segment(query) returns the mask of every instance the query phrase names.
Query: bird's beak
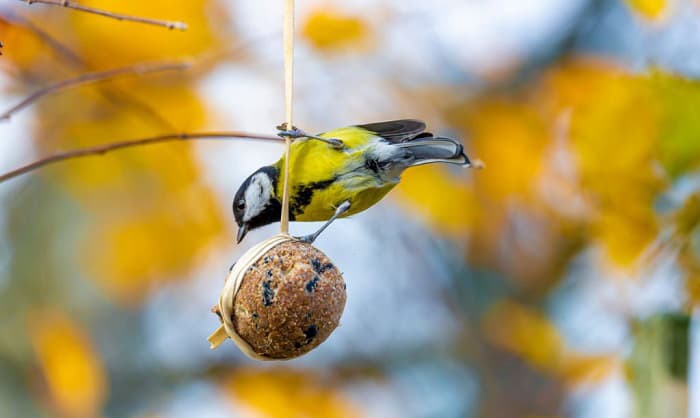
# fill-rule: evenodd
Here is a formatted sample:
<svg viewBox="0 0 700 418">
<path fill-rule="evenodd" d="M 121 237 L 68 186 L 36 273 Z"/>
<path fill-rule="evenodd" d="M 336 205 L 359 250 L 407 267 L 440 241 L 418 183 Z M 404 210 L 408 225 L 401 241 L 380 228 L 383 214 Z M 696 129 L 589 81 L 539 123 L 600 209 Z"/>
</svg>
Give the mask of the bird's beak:
<svg viewBox="0 0 700 418">
<path fill-rule="evenodd" d="M 245 224 L 240 225 L 238 230 L 237 237 L 237 243 L 240 243 L 248 232 L 248 224 L 243 223 Z"/>
</svg>

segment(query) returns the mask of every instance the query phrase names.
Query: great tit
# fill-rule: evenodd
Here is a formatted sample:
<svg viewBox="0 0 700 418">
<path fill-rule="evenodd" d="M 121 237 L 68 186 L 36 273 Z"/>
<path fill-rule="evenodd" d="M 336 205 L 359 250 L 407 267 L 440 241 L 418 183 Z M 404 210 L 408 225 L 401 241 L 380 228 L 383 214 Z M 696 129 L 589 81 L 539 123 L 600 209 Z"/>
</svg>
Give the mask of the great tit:
<svg viewBox="0 0 700 418">
<path fill-rule="evenodd" d="M 471 163 L 459 141 L 425 132 L 426 126 L 423 121 L 407 119 L 344 127 L 314 136 L 299 134 L 302 138 L 292 141 L 290 154 L 289 217 L 290 221 L 327 221 L 319 230 L 303 239 L 311 243 L 335 218 L 349 216 L 365 210 L 378 202 L 395 186 L 399 183 L 401 174 L 406 168 L 431 163 L 450 163 L 469 167 Z M 285 168 L 285 161 L 283 157 L 274 164 L 262 167 L 249 176 L 238 189 L 233 202 L 233 212 L 238 228 L 237 241 L 241 242 L 248 231 L 280 220 Z"/>
</svg>

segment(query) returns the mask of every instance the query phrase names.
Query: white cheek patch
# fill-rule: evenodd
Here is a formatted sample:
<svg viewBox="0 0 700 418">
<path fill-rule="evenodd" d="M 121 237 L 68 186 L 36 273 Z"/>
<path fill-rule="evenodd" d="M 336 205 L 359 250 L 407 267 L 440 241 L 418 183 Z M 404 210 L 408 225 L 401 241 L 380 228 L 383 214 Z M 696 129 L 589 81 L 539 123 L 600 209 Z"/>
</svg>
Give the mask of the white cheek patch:
<svg viewBox="0 0 700 418">
<path fill-rule="evenodd" d="M 245 192 L 246 205 L 242 221 L 247 222 L 263 212 L 268 204 L 272 191 L 272 184 L 270 179 L 265 173 L 257 173 L 251 180 L 248 187 Z"/>
</svg>

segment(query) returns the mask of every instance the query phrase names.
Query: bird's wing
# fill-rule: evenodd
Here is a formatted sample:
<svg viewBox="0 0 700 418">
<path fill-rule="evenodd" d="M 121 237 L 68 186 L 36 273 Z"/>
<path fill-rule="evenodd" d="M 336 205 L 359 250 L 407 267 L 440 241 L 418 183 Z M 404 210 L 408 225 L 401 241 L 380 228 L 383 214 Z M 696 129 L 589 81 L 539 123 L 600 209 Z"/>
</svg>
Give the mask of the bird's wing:
<svg viewBox="0 0 700 418">
<path fill-rule="evenodd" d="M 386 139 L 391 142 L 398 143 L 410 140 L 422 133 L 426 128 L 425 123 L 421 121 L 412 119 L 406 119 L 402 120 L 397 120 L 374 123 L 359 125 L 355 125 L 358 127 L 374 133 Z"/>
</svg>

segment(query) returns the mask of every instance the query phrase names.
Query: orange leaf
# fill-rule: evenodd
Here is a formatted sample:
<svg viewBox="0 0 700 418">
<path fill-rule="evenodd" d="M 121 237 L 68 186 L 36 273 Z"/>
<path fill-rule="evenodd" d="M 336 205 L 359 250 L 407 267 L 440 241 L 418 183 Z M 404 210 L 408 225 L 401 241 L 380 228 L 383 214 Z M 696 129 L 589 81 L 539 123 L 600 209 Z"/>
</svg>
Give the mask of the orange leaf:
<svg viewBox="0 0 700 418">
<path fill-rule="evenodd" d="M 17 67 L 29 72 L 35 72 L 36 68 L 46 64 L 47 55 L 49 55 L 41 40 L 30 31 L 25 28 L 10 21 L 3 19 L 0 15 L 0 31 L 4 46 L 2 50 L 2 59 L 0 59 L 0 70 L 7 69 L 11 66 Z"/>
<path fill-rule="evenodd" d="M 90 418 L 99 416 L 108 391 L 106 370 L 87 333 L 64 313 L 56 311 L 43 311 L 32 314 L 29 319 L 29 328 L 32 345 L 41 371 L 45 379 L 52 404 L 66 417 Z"/>
</svg>

